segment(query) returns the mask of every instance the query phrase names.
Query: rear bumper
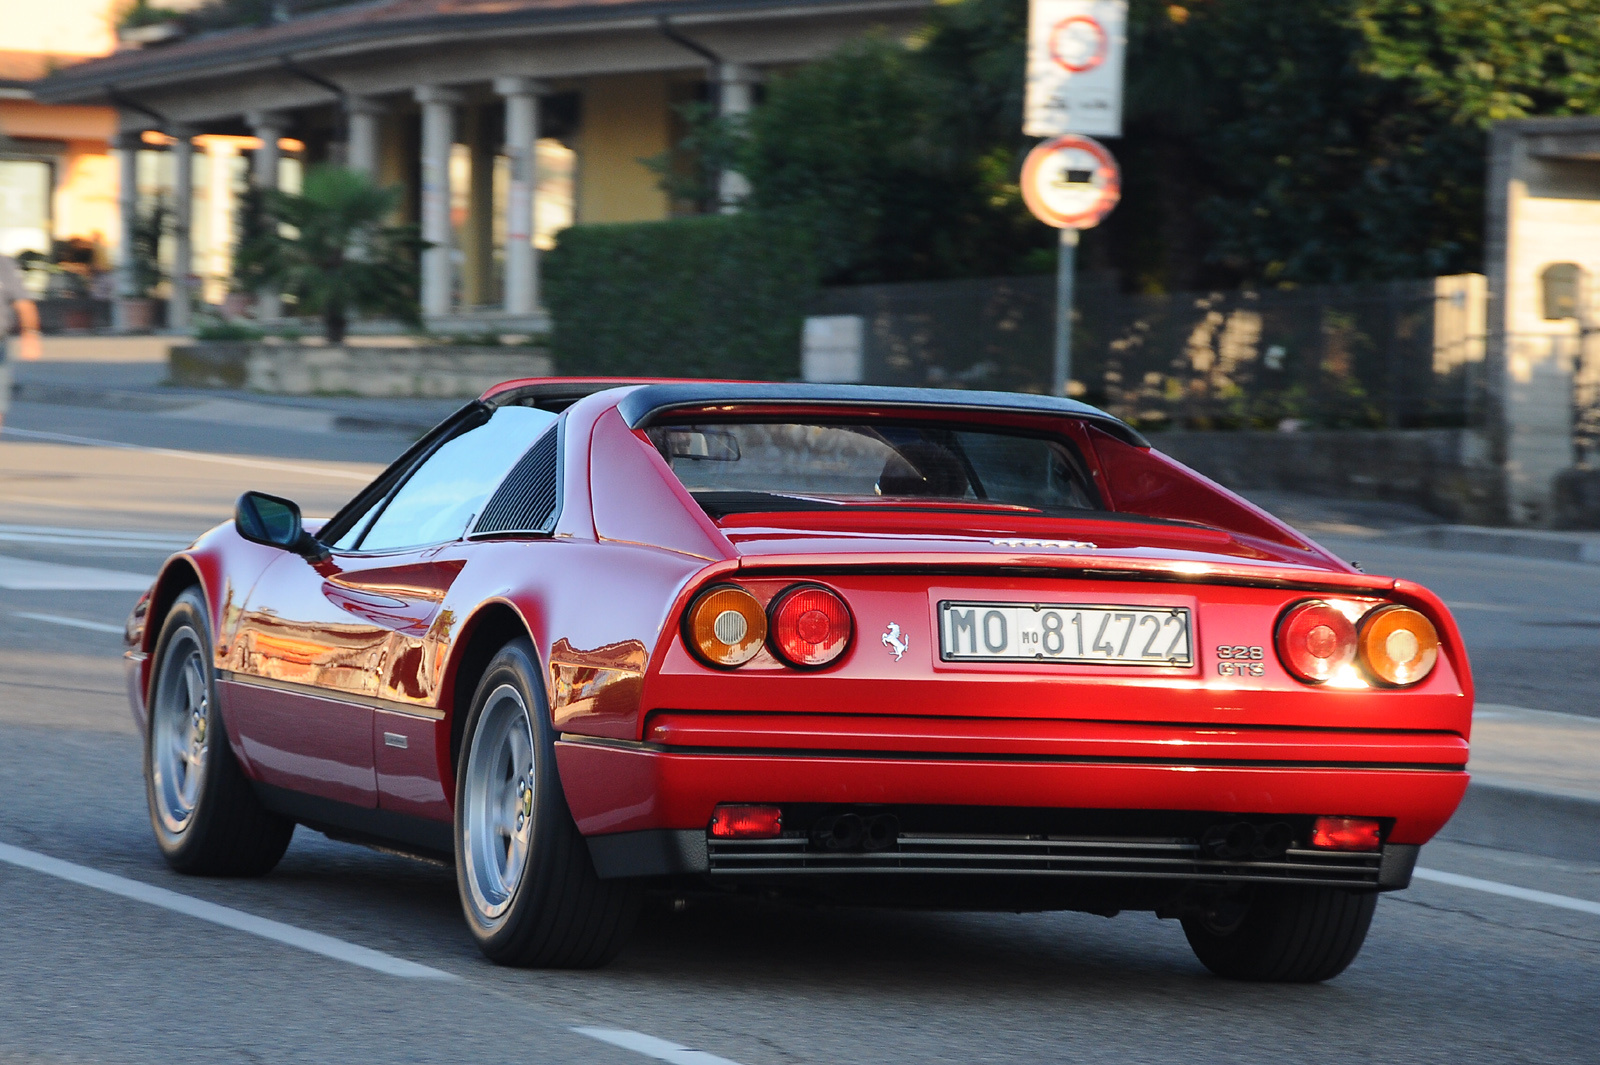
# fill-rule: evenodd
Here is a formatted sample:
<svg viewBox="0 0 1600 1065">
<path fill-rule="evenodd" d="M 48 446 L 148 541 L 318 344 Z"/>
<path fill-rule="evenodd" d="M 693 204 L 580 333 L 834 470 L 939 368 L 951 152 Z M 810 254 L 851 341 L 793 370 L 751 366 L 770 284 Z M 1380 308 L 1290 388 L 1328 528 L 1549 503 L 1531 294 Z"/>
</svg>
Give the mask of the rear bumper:
<svg viewBox="0 0 1600 1065">
<path fill-rule="evenodd" d="M 706 829 L 716 804 L 732 802 L 786 804 L 873 804 L 999 808 L 1197 811 L 1262 815 L 1345 815 L 1381 818 L 1389 825 L 1386 842 L 1417 845 L 1427 842 L 1453 814 L 1467 787 L 1465 742 L 1451 734 L 1356 735 L 1333 745 L 1317 742 L 1322 733 L 1275 729 L 1269 738 L 1254 730 L 1245 745 L 1232 730 L 1212 729 L 1210 738 L 1173 739 L 1175 730 L 1162 727 L 1165 743 L 1105 739 L 993 744 L 987 750 L 929 753 L 903 749 L 809 750 L 794 747 L 678 747 L 562 736 L 555 747 L 564 790 L 580 831 L 587 836 L 655 829 Z"/>
</svg>

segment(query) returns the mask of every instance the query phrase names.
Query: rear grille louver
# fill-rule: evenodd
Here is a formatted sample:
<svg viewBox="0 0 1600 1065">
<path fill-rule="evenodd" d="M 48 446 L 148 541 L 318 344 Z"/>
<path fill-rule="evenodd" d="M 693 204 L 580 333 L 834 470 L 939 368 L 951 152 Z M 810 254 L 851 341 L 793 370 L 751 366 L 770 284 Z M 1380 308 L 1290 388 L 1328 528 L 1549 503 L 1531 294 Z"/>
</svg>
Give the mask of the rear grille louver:
<svg viewBox="0 0 1600 1065">
<path fill-rule="evenodd" d="M 877 852 L 831 853 L 815 851 L 803 837 L 762 840 L 707 840 L 712 876 L 820 874 L 825 875 L 895 874 L 1070 877 L 1270 883 L 1366 888 L 1378 886 L 1381 855 L 1376 852 L 1348 853 L 1292 848 L 1280 857 L 1264 860 L 1217 861 L 1203 858 L 1195 841 L 1179 839 L 1093 839 L 994 837 L 902 833 L 892 847 Z"/>
<path fill-rule="evenodd" d="M 521 533 L 547 533 L 554 527 L 559 499 L 559 456 L 558 431 L 552 430 L 544 434 L 514 466 L 486 505 L 474 531 L 474 535 Z"/>
</svg>

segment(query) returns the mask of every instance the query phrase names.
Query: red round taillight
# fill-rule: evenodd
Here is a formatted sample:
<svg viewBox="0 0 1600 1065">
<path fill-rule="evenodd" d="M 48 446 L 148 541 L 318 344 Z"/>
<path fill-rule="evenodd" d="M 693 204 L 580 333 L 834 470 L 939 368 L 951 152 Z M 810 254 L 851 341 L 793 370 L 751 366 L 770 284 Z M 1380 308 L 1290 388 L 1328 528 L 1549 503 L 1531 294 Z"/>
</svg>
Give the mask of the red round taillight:
<svg viewBox="0 0 1600 1065">
<path fill-rule="evenodd" d="M 1353 665 L 1358 650 L 1355 624 L 1340 610 L 1325 601 L 1311 600 L 1296 604 L 1284 614 L 1277 627 L 1276 646 L 1280 660 L 1288 671 L 1303 681 L 1320 684 L 1332 678 L 1342 669 Z"/>
<path fill-rule="evenodd" d="M 842 598 L 830 589 L 814 585 L 800 585 L 786 590 L 774 599 L 769 607 L 769 639 L 775 654 L 789 665 L 805 668 L 825 666 L 839 658 L 848 646 L 853 628 L 850 613 Z"/>
</svg>

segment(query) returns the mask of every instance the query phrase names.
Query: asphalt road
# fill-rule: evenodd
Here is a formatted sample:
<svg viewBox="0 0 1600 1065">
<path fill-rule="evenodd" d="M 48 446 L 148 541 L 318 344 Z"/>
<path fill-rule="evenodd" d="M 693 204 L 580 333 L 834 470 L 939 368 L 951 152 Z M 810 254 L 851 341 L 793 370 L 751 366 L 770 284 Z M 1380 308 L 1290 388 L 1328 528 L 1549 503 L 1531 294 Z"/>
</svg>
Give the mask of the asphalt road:
<svg viewBox="0 0 1600 1065">
<path fill-rule="evenodd" d="M 315 421 L 291 427 L 174 417 L 168 412 L 101 412 L 19 404 L 0 439 L 0 1062 L 648 1062 L 761 1065 L 789 1062 L 1600 1061 L 1593 1004 L 1600 999 L 1600 866 L 1443 842 L 1424 850 L 1424 867 L 1500 886 L 1500 893 L 1428 880 L 1382 900 L 1366 949 L 1345 976 L 1320 987 L 1258 987 L 1214 980 L 1194 960 L 1177 925 L 1148 916 L 900 914 L 731 902 L 656 909 L 616 964 L 586 973 L 502 970 L 483 962 L 463 929 L 449 870 L 333 842 L 301 829 L 278 871 L 257 882 L 179 878 L 164 867 L 148 834 L 137 740 L 125 707 L 117 631 L 136 592 L 167 549 L 227 515 L 238 491 L 255 487 L 300 499 L 309 514 L 328 513 L 407 440 L 403 434 L 343 433 Z M 1429 582 L 1460 610 L 1485 699 L 1600 716 L 1593 691 L 1600 568 L 1394 549 L 1375 539 L 1328 542 L 1367 565 Z M 12 429 L 196 451 L 198 456 L 71 444 Z M 432 972 L 393 975 L 402 961 Z M 279 925 L 238 930 L 263 917 Z"/>
</svg>

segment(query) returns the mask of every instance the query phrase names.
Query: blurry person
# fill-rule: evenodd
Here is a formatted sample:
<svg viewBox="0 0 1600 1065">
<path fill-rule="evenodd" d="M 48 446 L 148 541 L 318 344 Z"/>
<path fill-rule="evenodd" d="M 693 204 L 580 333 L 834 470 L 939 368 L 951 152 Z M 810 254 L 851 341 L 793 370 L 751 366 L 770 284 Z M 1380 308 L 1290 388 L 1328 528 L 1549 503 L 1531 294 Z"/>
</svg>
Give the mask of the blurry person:
<svg viewBox="0 0 1600 1065">
<path fill-rule="evenodd" d="M 24 286 L 20 269 L 11 257 L 0 254 L 0 423 L 2 423 L 9 404 L 11 392 L 11 375 L 8 356 L 9 341 L 14 321 L 18 327 L 18 342 L 14 346 L 17 357 L 24 360 L 38 360 L 41 354 L 38 310 L 30 294 Z"/>
</svg>

